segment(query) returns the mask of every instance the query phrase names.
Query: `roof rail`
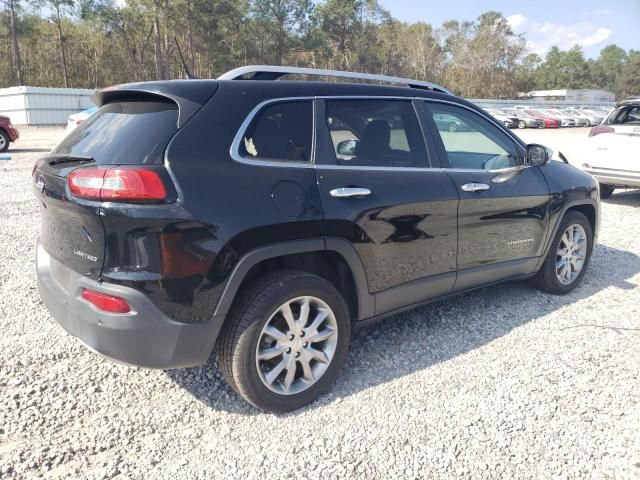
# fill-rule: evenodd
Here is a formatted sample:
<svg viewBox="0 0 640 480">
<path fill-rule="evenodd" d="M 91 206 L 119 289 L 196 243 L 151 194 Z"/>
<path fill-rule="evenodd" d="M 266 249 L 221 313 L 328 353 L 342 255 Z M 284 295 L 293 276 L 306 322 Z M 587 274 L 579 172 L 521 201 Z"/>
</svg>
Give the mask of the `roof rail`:
<svg viewBox="0 0 640 480">
<path fill-rule="evenodd" d="M 436 84 L 429 82 L 391 76 L 344 71 L 295 67 L 276 66 L 266 65 L 253 65 L 237 68 L 229 71 L 217 78 L 220 80 L 234 80 L 243 79 L 244 75 L 253 74 L 249 79 L 254 80 L 275 80 L 287 74 L 294 74 L 318 76 L 324 76 L 365 80 L 389 83 L 403 84 L 413 88 L 431 90 L 448 94 L 452 94 L 450 91 Z"/>
</svg>

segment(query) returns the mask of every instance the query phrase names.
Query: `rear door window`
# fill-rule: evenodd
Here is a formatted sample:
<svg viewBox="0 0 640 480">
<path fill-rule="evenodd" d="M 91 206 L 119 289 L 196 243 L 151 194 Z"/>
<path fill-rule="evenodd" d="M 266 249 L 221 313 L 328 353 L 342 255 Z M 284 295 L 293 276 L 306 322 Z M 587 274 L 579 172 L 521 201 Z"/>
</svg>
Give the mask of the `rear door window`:
<svg viewBox="0 0 640 480">
<path fill-rule="evenodd" d="M 162 164 L 166 147 L 177 131 L 178 115 L 178 106 L 170 101 L 119 101 L 106 104 L 64 139 L 53 151 L 54 155 L 87 156 L 92 157 L 100 164 Z"/>
<path fill-rule="evenodd" d="M 421 130 L 411 100 L 370 100 L 326 100 L 326 122 L 330 135 L 336 164 L 348 166 L 395 167 L 426 167 L 428 162 L 426 150 Z"/>
<path fill-rule="evenodd" d="M 238 147 L 239 154 L 243 158 L 249 160 L 257 160 L 261 159 L 273 161 L 298 162 L 310 162 L 311 158 L 313 131 L 313 106 L 311 100 L 302 100 L 298 101 L 286 101 L 268 105 L 258 112 L 245 132 Z"/>
</svg>

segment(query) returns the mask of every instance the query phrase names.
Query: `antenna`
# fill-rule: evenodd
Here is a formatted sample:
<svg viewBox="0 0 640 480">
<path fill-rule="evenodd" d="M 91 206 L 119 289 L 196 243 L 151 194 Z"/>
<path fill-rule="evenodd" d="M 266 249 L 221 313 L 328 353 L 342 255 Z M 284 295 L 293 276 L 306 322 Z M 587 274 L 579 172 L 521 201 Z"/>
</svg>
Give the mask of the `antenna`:
<svg viewBox="0 0 640 480">
<path fill-rule="evenodd" d="M 197 77 L 192 74 L 191 74 L 182 54 L 177 38 L 178 37 L 174 37 L 174 41 L 176 45 L 178 51 L 182 66 L 185 72 L 185 75 L 187 79 L 198 79 L 198 77 Z"/>
</svg>

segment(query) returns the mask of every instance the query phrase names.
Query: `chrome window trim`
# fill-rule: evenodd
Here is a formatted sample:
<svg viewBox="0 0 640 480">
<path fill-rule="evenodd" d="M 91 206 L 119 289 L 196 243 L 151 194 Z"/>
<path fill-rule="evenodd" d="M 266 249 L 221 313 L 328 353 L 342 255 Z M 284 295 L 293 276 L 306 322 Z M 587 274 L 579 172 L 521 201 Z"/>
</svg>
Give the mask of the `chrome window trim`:
<svg viewBox="0 0 640 480">
<path fill-rule="evenodd" d="M 385 167 L 365 166 L 333 165 L 321 165 L 315 165 L 316 170 L 343 170 L 374 171 L 385 171 L 408 172 L 442 171 L 445 170 L 439 167 Z"/>
<path fill-rule="evenodd" d="M 511 138 L 515 144 L 521 147 L 522 153 L 526 151 L 522 141 L 509 131 L 505 130 L 504 126 L 485 113 L 481 113 L 465 105 L 444 99 L 440 99 L 410 96 L 384 95 L 320 95 L 317 96 L 279 97 L 265 100 L 257 104 L 250 112 L 240 126 L 230 147 L 230 155 L 233 160 L 246 165 L 273 167 L 303 168 L 314 169 L 318 168 L 334 170 L 393 171 L 405 172 L 430 170 L 435 171 L 508 173 L 506 172 L 532 167 L 526 164 L 494 170 L 468 169 L 458 169 L 438 167 L 384 167 L 362 166 L 332 165 L 316 164 L 317 123 L 316 100 L 390 100 L 419 101 L 443 103 L 466 109 L 481 116 L 497 127 Z M 248 127 L 261 109 L 273 103 L 292 101 L 296 100 L 307 101 L 312 101 L 313 109 L 313 124 L 311 158 L 310 162 L 296 162 L 284 160 L 270 160 L 257 158 L 253 159 L 247 159 L 241 156 L 239 152 L 240 143 Z M 413 105 L 414 111 L 419 114 Z M 422 129 L 422 122 L 419 120 Z"/>
</svg>

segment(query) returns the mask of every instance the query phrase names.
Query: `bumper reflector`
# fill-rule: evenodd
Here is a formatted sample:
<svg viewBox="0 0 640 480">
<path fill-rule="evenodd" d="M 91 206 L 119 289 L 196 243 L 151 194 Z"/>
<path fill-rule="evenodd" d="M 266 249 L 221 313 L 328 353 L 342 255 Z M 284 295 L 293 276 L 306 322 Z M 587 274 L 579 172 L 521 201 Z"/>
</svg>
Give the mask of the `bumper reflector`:
<svg viewBox="0 0 640 480">
<path fill-rule="evenodd" d="M 97 308 L 106 312 L 113 313 L 127 313 L 131 311 L 131 309 L 127 301 L 119 297 L 104 294 L 87 289 L 83 289 L 81 296 L 86 300 L 91 303 Z"/>
</svg>

